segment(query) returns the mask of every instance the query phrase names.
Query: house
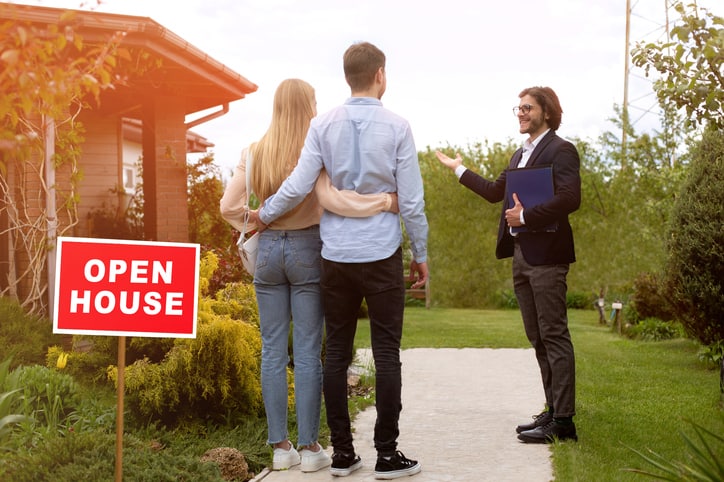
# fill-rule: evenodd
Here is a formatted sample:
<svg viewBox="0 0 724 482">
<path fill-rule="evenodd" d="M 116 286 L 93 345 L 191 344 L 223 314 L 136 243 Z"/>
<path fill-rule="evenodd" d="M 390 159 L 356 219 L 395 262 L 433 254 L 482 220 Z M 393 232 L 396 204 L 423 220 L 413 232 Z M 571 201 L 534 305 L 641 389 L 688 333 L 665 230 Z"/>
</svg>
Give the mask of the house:
<svg viewBox="0 0 724 482">
<path fill-rule="evenodd" d="M 42 30 L 61 24 L 79 34 L 86 44 L 104 45 L 119 32 L 124 32 L 120 45 L 131 53 L 144 62 L 121 83 L 100 93 L 100 103 L 91 102 L 76 116 L 85 129 L 79 165 L 84 175 L 77 186 L 77 216 L 66 236 L 94 237 L 88 218 L 92 210 L 113 200 L 112 190 L 120 186 L 130 186 L 128 160 L 124 161 L 124 137 L 133 136 L 141 142 L 144 201 L 144 238 L 155 241 L 188 242 L 186 171 L 186 156 L 189 146 L 203 148 L 206 141 L 190 132 L 190 128 L 229 112 L 230 104 L 257 90 L 256 85 L 187 42 L 150 18 L 76 10 L 68 18 L 66 9 L 0 3 L 0 24 L 10 22 Z M 56 232 L 52 223 L 64 223 L 63 219 L 49 220 L 45 240 L 49 246 L 45 264 L 49 269 L 47 274 L 34 260 L 35 254 L 18 248 L 18 235 L 13 236 L 13 220 L 9 210 L 18 204 L 12 199 L 0 198 L 0 295 L 16 297 L 33 311 L 47 312 L 48 300 L 41 300 L 47 293 L 48 279 L 52 283 L 54 263 L 53 241 Z M 57 146 L 46 140 L 44 173 L 38 184 L 28 184 L 21 169 L 0 168 L 8 191 L 36 189 L 45 182 L 47 186 L 63 185 L 65 172 L 60 169 L 55 173 L 51 157 Z M 38 196 L 33 200 L 42 206 L 16 206 L 25 210 L 29 207 L 55 212 L 50 206 L 59 201 L 52 196 Z M 11 143 L 5 142 L 0 147 L 7 154 Z M 202 116 L 192 122 L 186 122 L 187 116 Z M 30 266 L 33 275 L 23 279 Z"/>
<path fill-rule="evenodd" d="M 133 194 L 138 183 L 138 162 L 143 158 L 142 139 L 143 130 L 141 121 L 137 119 L 127 118 L 122 118 L 122 171 L 121 180 L 119 184 L 125 193 L 131 195 Z M 200 154 L 205 153 L 215 145 L 202 136 L 190 130 L 186 131 L 186 152 L 190 154 Z"/>
</svg>

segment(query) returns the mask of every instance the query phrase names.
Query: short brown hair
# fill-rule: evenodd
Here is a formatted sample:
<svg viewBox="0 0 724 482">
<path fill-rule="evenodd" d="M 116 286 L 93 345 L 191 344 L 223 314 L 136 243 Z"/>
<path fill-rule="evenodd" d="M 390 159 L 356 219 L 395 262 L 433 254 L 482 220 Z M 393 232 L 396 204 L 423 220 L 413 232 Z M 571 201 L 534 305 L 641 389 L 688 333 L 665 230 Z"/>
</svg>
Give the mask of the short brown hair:
<svg viewBox="0 0 724 482">
<path fill-rule="evenodd" d="M 376 73 L 381 68 L 385 67 L 386 58 L 384 53 L 380 49 L 368 42 L 361 42 L 351 45 L 344 54 L 343 64 L 345 79 L 353 92 L 365 90 L 373 85 Z"/>
<path fill-rule="evenodd" d="M 562 119 L 562 110 L 557 94 L 549 87 L 537 87 L 530 87 L 525 89 L 519 94 L 519 98 L 529 95 L 535 98 L 539 105 L 540 105 L 544 115 L 548 113 L 547 125 L 555 132 L 560 126 Z"/>
</svg>

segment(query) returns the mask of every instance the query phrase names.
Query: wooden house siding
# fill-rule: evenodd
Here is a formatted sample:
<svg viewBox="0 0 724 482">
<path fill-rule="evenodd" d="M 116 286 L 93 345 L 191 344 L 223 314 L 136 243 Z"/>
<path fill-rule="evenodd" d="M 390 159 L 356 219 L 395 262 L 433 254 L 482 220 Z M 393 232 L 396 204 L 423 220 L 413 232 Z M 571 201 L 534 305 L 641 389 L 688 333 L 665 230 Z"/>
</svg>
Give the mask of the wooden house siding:
<svg viewBox="0 0 724 482">
<path fill-rule="evenodd" d="M 50 291 L 47 283 L 54 277 L 54 265 L 44 266 L 54 258 L 53 238 L 58 235 L 86 237 L 95 237 L 91 214 L 96 210 L 124 210 L 136 180 L 135 163 L 124 162 L 123 147 L 125 128 L 141 139 L 145 240 L 189 242 L 186 160 L 187 146 L 198 149 L 211 144 L 196 136 L 189 141 L 188 128 L 229 112 L 229 104 L 257 90 L 256 85 L 147 17 L 109 14 L 78 10 L 73 12 L 72 26 L 84 39 L 86 45 L 102 45 L 119 32 L 123 32 L 122 47 L 148 63 L 136 69 L 127 69 L 123 83 L 101 92 L 99 105 L 90 100 L 78 118 L 83 123 L 85 131 L 77 166 L 82 176 L 78 178 L 67 163 L 48 168 L 44 164 L 44 152 L 36 152 L 24 166 L 13 166 L 7 161 L 8 194 L 0 199 L 0 295 L 18 298 L 30 311 L 48 313 L 49 304 L 44 299 Z M 68 10 L 0 2 L 0 21 L 18 23 L 40 31 L 56 27 Z M 45 219 L 47 197 L 42 183 L 53 176 L 57 208 L 57 231 L 54 218 Z M 22 234 L 30 225 L 38 238 L 26 241 L 21 255 L 14 243 Z M 16 206 L 38 218 L 29 221 L 13 219 L 11 211 Z M 187 125 L 185 118 L 212 109 L 216 110 Z M 56 154 L 64 154 L 65 146 L 56 146 Z M 124 125 L 125 117 L 133 119 L 132 126 Z M 26 275 L 28 284 L 15 282 Z M 1 144 L 2 149 L 12 151 L 13 147 Z M 34 173 L 34 177 L 23 177 L 24 172 Z M 77 198 L 78 205 L 67 202 Z M 18 196 L 19 191 L 30 195 Z"/>
</svg>

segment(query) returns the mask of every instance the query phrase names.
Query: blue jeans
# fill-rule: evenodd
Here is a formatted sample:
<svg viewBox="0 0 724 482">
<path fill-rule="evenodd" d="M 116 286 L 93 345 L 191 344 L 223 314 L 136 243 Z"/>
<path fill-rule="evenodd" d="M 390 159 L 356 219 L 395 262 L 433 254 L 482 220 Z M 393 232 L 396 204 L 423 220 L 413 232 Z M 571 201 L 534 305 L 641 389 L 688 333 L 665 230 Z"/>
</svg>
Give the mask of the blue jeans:
<svg viewBox="0 0 724 482">
<path fill-rule="evenodd" d="M 288 347 L 290 325 L 293 325 L 294 382 L 299 446 L 309 445 L 317 441 L 319 432 L 322 386 L 321 348 L 324 319 L 320 292 L 321 246 L 318 225 L 305 229 L 289 231 L 267 230 L 261 233 L 254 283 L 259 311 L 262 342 L 262 360 L 261 371 L 262 391 L 268 426 L 268 443 L 273 444 L 288 439 L 287 420 L 288 395 L 287 366 L 289 362 Z"/>
<path fill-rule="evenodd" d="M 389 258 L 369 263 L 340 263 L 322 259 L 322 283 L 327 334 L 324 376 L 324 392 L 328 423 L 334 452 L 354 453 L 353 439 L 347 402 L 347 370 L 353 358 L 353 349 L 359 309 L 364 298 L 367 302 L 371 333 L 371 341 L 376 373 L 376 405 L 377 417 L 374 430 L 374 445 L 379 455 L 392 455 L 396 451 L 399 432 L 398 422 L 401 409 L 401 375 L 400 346 L 402 334 L 405 291 L 401 248 Z"/>
</svg>

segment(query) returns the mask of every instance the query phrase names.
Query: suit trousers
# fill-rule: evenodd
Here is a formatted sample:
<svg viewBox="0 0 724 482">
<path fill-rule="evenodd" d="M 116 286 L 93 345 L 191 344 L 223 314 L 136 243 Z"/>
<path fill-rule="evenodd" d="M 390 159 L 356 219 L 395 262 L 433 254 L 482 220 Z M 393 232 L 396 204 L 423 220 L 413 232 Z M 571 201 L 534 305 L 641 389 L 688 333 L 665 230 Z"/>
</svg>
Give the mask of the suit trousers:
<svg viewBox="0 0 724 482">
<path fill-rule="evenodd" d="M 520 309 L 526 334 L 534 350 L 541 374 L 547 406 L 553 409 L 554 417 L 571 417 L 575 415 L 575 359 L 573 346 L 568 327 L 566 298 L 567 288 L 566 277 L 569 270 L 569 264 L 560 264 L 533 266 L 526 261 L 516 240 L 512 266 L 514 289 Z"/>
<path fill-rule="evenodd" d="M 340 263 L 323 259 L 321 280 L 326 332 L 326 352 L 323 381 L 323 387 L 327 417 L 334 452 L 354 453 L 353 440 L 347 401 L 347 370 L 353 358 L 354 341 L 359 311 L 363 298 L 367 303 L 370 324 L 371 342 L 376 374 L 376 406 L 377 416 L 374 432 L 374 445 L 379 455 L 391 455 L 395 453 L 399 434 L 398 422 L 401 409 L 401 373 L 400 350 L 403 322 L 405 291 L 401 249 L 398 249 L 390 258 L 366 263 Z"/>
</svg>

